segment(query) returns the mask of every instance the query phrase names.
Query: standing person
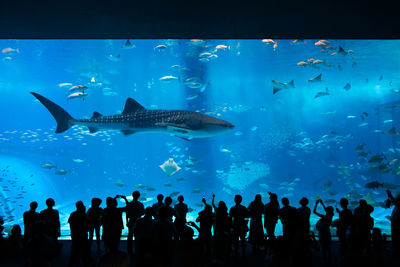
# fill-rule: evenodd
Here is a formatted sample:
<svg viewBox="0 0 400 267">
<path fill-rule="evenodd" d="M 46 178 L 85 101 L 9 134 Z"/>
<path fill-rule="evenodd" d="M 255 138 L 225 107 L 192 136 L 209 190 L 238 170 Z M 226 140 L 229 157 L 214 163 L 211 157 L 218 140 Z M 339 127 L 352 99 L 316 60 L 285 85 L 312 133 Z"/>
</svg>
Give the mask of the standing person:
<svg viewBox="0 0 400 267">
<path fill-rule="evenodd" d="M 117 206 L 118 204 L 116 199 L 121 196 L 117 195 L 113 198 L 111 197 L 107 197 L 106 202 L 106 208 L 104 209 L 102 222 L 103 228 L 103 233 L 102 238 L 104 242 L 104 245 L 106 252 L 116 252 L 118 249 L 122 231 L 124 227 L 122 218 L 122 214 L 125 210 L 125 208 L 118 208 Z"/>
<path fill-rule="evenodd" d="M 91 245 L 93 240 L 94 232 L 96 235 L 97 252 L 101 252 L 100 245 L 100 228 L 102 224 L 103 209 L 100 206 L 102 202 L 102 200 L 98 198 L 92 198 L 91 203 L 91 208 L 89 208 L 87 213 L 89 220 L 89 248 L 91 248 Z"/>
<path fill-rule="evenodd" d="M 133 199 L 130 203 L 125 196 L 120 196 L 125 200 L 126 204 L 126 218 L 128 230 L 127 243 L 127 248 L 128 254 L 132 254 L 133 240 L 133 227 L 137 219 L 139 219 L 144 213 L 144 205 L 138 200 L 140 197 L 140 192 L 136 190 L 132 193 L 132 197 Z"/>
<path fill-rule="evenodd" d="M 135 243 L 136 255 L 137 266 L 151 266 L 152 263 L 147 260 L 146 262 L 146 257 L 148 260 L 151 256 L 152 238 L 153 216 L 154 212 L 152 207 L 147 207 L 145 210 L 145 215 L 142 217 L 136 220 L 133 230 L 135 239 Z"/>
<path fill-rule="evenodd" d="M 185 198 L 181 195 L 179 196 L 178 197 L 178 201 L 179 203 L 174 206 L 175 213 L 176 215 L 174 223 L 177 232 L 177 236 L 179 240 L 182 239 L 182 236 L 185 224 L 186 224 L 186 216 L 188 212 L 188 208 L 187 204 L 183 203 L 184 199 Z"/>
<path fill-rule="evenodd" d="M 334 210 L 332 206 L 325 207 L 324 202 L 320 199 L 318 199 L 314 207 L 313 212 L 316 215 L 320 217 L 320 219 L 317 223 L 317 229 L 319 232 L 319 240 L 321 247 L 323 258 L 325 262 L 327 261 L 331 262 L 331 235 L 330 228 L 332 221 L 333 216 L 334 214 Z M 319 203 L 321 204 L 326 214 L 322 214 L 317 212 L 317 208 Z"/>
<path fill-rule="evenodd" d="M 47 209 L 42 210 L 39 215 L 39 220 L 44 222 L 45 226 L 45 233 L 56 242 L 57 242 L 57 240 L 60 235 L 60 226 L 59 213 L 58 211 L 53 209 L 55 202 L 52 198 L 48 198 L 46 201 Z"/>
<path fill-rule="evenodd" d="M 259 251 L 260 247 L 263 243 L 264 239 L 264 236 L 262 220 L 262 215 L 264 212 L 264 205 L 260 194 L 256 194 L 254 201 L 249 204 L 248 209 L 250 217 L 250 222 L 249 241 L 252 245 L 255 252 Z"/>
<path fill-rule="evenodd" d="M 264 226 L 266 230 L 267 235 L 270 241 L 275 239 L 275 228 L 278 221 L 278 217 L 280 208 L 277 196 L 276 194 L 269 192 L 268 191 L 270 202 L 265 205 L 264 212 Z"/>
<path fill-rule="evenodd" d="M 400 193 L 395 199 L 393 196 L 390 190 L 387 190 L 387 194 L 390 201 L 394 206 L 394 208 L 391 215 L 391 225 L 392 245 L 394 251 L 395 251 L 394 255 L 398 255 L 400 252 Z"/>
<path fill-rule="evenodd" d="M 172 198 L 168 196 L 167 196 L 164 201 L 164 204 L 167 211 L 167 216 L 170 221 L 173 222 L 173 217 L 177 218 L 176 217 L 176 213 L 174 209 L 174 208 L 171 207 L 172 202 Z"/>
<path fill-rule="evenodd" d="M 232 219 L 233 240 L 235 251 L 235 256 L 238 256 L 239 248 L 239 238 L 241 242 L 242 252 L 242 257 L 246 258 L 245 257 L 246 247 L 246 235 L 248 231 L 248 222 L 247 218 L 249 218 L 249 211 L 245 206 L 241 205 L 242 199 L 241 195 L 235 195 L 234 199 L 235 205 L 230 209 L 229 214 Z"/>
<path fill-rule="evenodd" d="M 203 197 L 202 201 L 205 205 L 204 210 L 200 211 L 196 220 L 196 222 L 200 222 L 199 233 L 199 239 L 202 245 L 202 256 L 206 256 L 203 258 L 205 258 L 206 264 L 208 264 L 211 258 L 211 244 L 212 230 L 212 226 L 214 222 L 214 214 L 212 211 L 212 207 L 206 203 L 206 201 L 204 197 Z M 193 226 L 193 223 L 189 225 Z"/>
<path fill-rule="evenodd" d="M 231 221 L 228 215 L 228 209 L 224 201 L 219 201 L 218 206 L 219 207 L 215 206 L 215 196 L 213 193 L 212 200 L 212 205 L 214 209 L 215 216 L 215 220 L 214 233 L 223 233 L 230 234 Z"/>
<path fill-rule="evenodd" d="M 295 257 L 296 261 L 300 260 L 301 265 L 311 266 L 312 264 L 311 244 L 310 231 L 310 221 L 311 209 L 307 205 L 309 204 L 309 200 L 307 198 L 303 197 L 299 202 L 301 206 L 297 209 L 298 221 L 298 230 L 295 249 Z"/>
<path fill-rule="evenodd" d="M 81 259 L 84 266 L 89 266 L 90 262 L 90 252 L 88 239 L 89 223 L 89 219 L 86 213 L 86 208 L 81 200 L 76 203 L 76 211 L 72 212 L 68 220 L 69 225 L 70 223 L 71 237 L 72 243 L 70 257 L 69 261 L 68 266 L 72 266 L 79 263 Z"/>
<path fill-rule="evenodd" d="M 158 218 L 158 212 L 159 208 L 164 207 L 165 205 L 163 201 L 164 197 L 162 194 L 158 194 L 157 197 L 157 201 L 156 203 L 152 205 L 152 207 L 154 211 L 154 216 L 155 220 L 158 220 L 159 216 Z"/>
<path fill-rule="evenodd" d="M 338 223 L 337 228 L 337 233 L 340 245 L 340 255 L 342 256 L 346 256 L 347 252 L 347 244 L 348 242 L 347 237 L 347 233 L 352 223 L 352 215 L 353 217 L 352 211 L 348 209 L 348 199 L 343 197 L 340 201 L 340 205 L 342 209 L 341 212 L 337 207 L 336 210 L 339 215 Z"/>
<path fill-rule="evenodd" d="M 36 210 L 38 206 L 38 202 L 34 201 L 30 203 L 30 210 L 25 212 L 24 212 L 23 216 L 24 224 L 24 244 L 26 244 L 28 240 L 34 236 L 36 232 L 36 224 L 39 217 L 39 214 Z"/>
</svg>

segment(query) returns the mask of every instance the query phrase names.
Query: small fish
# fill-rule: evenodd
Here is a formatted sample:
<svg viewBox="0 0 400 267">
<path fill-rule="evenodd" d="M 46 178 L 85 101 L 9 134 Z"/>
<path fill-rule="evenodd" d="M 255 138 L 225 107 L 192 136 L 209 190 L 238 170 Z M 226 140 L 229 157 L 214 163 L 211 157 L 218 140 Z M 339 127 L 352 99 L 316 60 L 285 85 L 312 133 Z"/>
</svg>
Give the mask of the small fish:
<svg viewBox="0 0 400 267">
<path fill-rule="evenodd" d="M 328 88 L 327 87 L 325 92 L 318 92 L 314 97 L 314 98 L 318 98 L 322 96 L 327 96 L 331 94 L 328 92 Z"/>
<path fill-rule="evenodd" d="M 308 63 L 304 61 L 301 61 L 296 64 L 299 66 L 307 66 L 308 64 Z"/>
<path fill-rule="evenodd" d="M 382 131 L 381 133 L 387 135 L 400 135 L 400 133 L 396 132 L 395 126 L 394 128 L 393 126 L 390 130 L 386 131 Z"/>
<path fill-rule="evenodd" d="M 123 44 L 121 48 L 125 49 L 129 49 L 136 48 L 136 45 L 132 45 L 130 41 L 131 40 L 127 40 L 124 45 Z"/>
<path fill-rule="evenodd" d="M 234 134 L 235 136 L 239 136 L 243 135 L 243 132 L 239 131 L 236 131 Z"/>
<path fill-rule="evenodd" d="M 74 162 L 79 163 L 83 163 L 84 161 L 84 160 L 77 158 L 79 159 L 73 159 Z"/>
<path fill-rule="evenodd" d="M 183 181 L 186 180 L 182 177 L 179 177 L 175 180 L 179 181 Z"/>
<path fill-rule="evenodd" d="M 10 47 L 2 49 L 2 53 L 6 54 L 7 53 L 14 53 L 12 52 L 20 53 L 20 52 L 19 48 L 15 49 L 14 49 Z"/>
<path fill-rule="evenodd" d="M 383 161 L 384 160 L 384 156 L 380 155 L 375 155 L 373 156 L 372 156 L 368 162 L 371 163 L 379 163 Z"/>
<path fill-rule="evenodd" d="M 365 187 L 371 189 L 375 189 L 383 186 L 383 183 L 379 183 L 378 181 L 373 181 L 375 182 L 370 182 L 366 184 L 365 183 Z"/>
<path fill-rule="evenodd" d="M 304 44 L 308 42 L 302 39 L 296 39 L 291 42 L 292 45 Z"/>
<path fill-rule="evenodd" d="M 58 84 L 59 87 L 70 86 L 73 84 L 71 83 L 62 83 Z"/>
<path fill-rule="evenodd" d="M 173 192 L 168 196 L 173 197 L 175 197 L 179 195 L 180 192 Z"/>
<path fill-rule="evenodd" d="M 41 164 L 40 167 L 48 169 L 56 168 L 55 169 L 58 167 L 50 163 L 43 163 L 45 164 Z"/>
<path fill-rule="evenodd" d="M 73 93 L 67 96 L 68 100 L 70 99 L 81 98 L 82 98 L 83 102 L 84 100 L 84 99 L 88 94 L 89 93 L 79 92 L 75 92 L 77 93 Z"/>
<path fill-rule="evenodd" d="M 156 46 L 155 45 L 154 50 L 162 51 L 160 50 L 164 50 L 168 47 L 165 45 L 161 44 Z"/>
<path fill-rule="evenodd" d="M 351 84 L 349 83 L 347 83 L 344 87 L 345 90 L 347 91 L 351 89 Z"/>
<path fill-rule="evenodd" d="M 389 162 L 390 167 L 391 166 L 394 165 L 399 162 L 399 159 L 397 158 L 394 159 Z"/>
<path fill-rule="evenodd" d="M 311 78 L 306 81 L 310 82 L 321 82 L 322 78 L 322 73 L 320 74 L 314 78 Z"/>
<path fill-rule="evenodd" d="M 383 76 L 382 74 L 379 78 L 379 81 L 382 81 L 383 80 Z"/>
<path fill-rule="evenodd" d="M 386 120 L 382 123 L 386 124 L 387 123 L 392 123 L 394 121 L 391 119 L 387 120 Z"/>
<path fill-rule="evenodd" d="M 200 188 L 196 188 L 192 190 L 192 193 L 200 193 L 201 191 L 201 189 Z"/>
<path fill-rule="evenodd" d="M 271 39 L 262 39 L 262 42 L 268 44 L 275 44 L 275 41 Z"/>
<path fill-rule="evenodd" d="M 229 51 L 230 47 L 231 46 L 225 46 L 227 45 L 219 44 L 221 45 L 217 45 L 216 48 L 218 50 L 223 50 L 228 49 Z"/>
<path fill-rule="evenodd" d="M 168 75 L 169 76 L 164 76 L 159 79 L 161 81 L 165 82 L 169 82 L 175 80 L 179 80 L 179 78 L 174 76 Z"/>
<path fill-rule="evenodd" d="M 258 126 L 253 126 L 251 129 L 251 131 L 256 131 L 258 128 Z"/>
<path fill-rule="evenodd" d="M 343 55 L 347 55 L 348 53 L 348 52 L 344 50 L 340 45 L 337 53 Z"/>
<path fill-rule="evenodd" d="M 165 187 L 172 187 L 172 184 L 168 183 L 164 184 Z"/>
<path fill-rule="evenodd" d="M 326 40 L 320 40 L 315 43 L 313 44 L 316 46 L 325 46 L 329 44 L 330 43 Z"/>
<path fill-rule="evenodd" d="M 120 180 L 113 182 L 113 184 L 119 187 L 123 187 L 126 185 Z"/>
<path fill-rule="evenodd" d="M 361 123 L 357 126 L 362 127 L 366 126 L 369 124 L 366 122 L 362 123 Z"/>
<path fill-rule="evenodd" d="M 358 152 L 364 149 L 364 146 L 367 144 L 364 143 L 362 144 L 361 144 L 357 146 L 356 146 L 355 150 Z"/>
<path fill-rule="evenodd" d="M 61 170 L 58 170 L 54 173 L 57 175 L 64 175 L 68 173 L 70 171 L 63 169 L 59 169 Z"/>
<path fill-rule="evenodd" d="M 84 92 L 88 87 L 84 85 L 75 85 L 71 87 L 70 87 L 67 94 L 71 93 L 75 91 L 79 91 Z M 69 83 L 64 83 L 67 84 Z"/>
<path fill-rule="evenodd" d="M 349 119 L 353 119 L 357 117 L 357 116 L 352 115 L 348 115 L 347 118 Z"/>
</svg>

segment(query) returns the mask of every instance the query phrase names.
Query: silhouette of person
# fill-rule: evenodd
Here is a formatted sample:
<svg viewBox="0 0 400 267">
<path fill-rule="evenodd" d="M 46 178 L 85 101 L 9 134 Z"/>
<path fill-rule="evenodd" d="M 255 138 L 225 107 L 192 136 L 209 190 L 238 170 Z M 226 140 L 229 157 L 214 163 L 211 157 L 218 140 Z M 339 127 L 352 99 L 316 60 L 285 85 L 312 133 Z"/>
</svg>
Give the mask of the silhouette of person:
<svg viewBox="0 0 400 267">
<path fill-rule="evenodd" d="M 140 218 L 144 213 L 144 206 L 139 200 L 140 196 L 140 192 L 136 190 L 132 194 L 133 199 L 130 203 L 125 196 L 120 196 L 125 200 L 126 204 L 126 217 L 128 230 L 127 245 L 127 250 L 128 254 L 132 254 L 133 238 L 133 226 L 138 218 Z"/>
<path fill-rule="evenodd" d="M 215 220 L 214 233 L 223 233 L 230 234 L 231 225 L 231 221 L 229 216 L 228 215 L 228 209 L 224 201 L 219 201 L 218 206 L 219 207 L 215 206 L 215 196 L 213 193 L 212 200 L 212 205 L 214 209 L 215 215 Z"/>
<path fill-rule="evenodd" d="M 91 248 L 91 245 L 93 240 L 94 232 L 96 236 L 97 251 L 99 252 L 101 251 L 100 246 L 101 248 L 100 241 L 100 230 L 102 223 L 103 210 L 100 206 L 102 202 L 102 200 L 98 198 L 92 198 L 91 202 L 91 206 L 88 210 L 87 213 L 89 220 L 89 248 Z"/>
<path fill-rule="evenodd" d="M 292 264 L 294 260 L 295 244 L 295 240 L 297 224 L 297 209 L 289 205 L 289 199 L 285 197 L 281 199 L 283 207 L 279 211 L 279 217 L 281 221 L 282 225 L 283 237 L 283 243 L 285 243 L 287 257 L 285 257 L 290 264 Z"/>
<path fill-rule="evenodd" d="M 21 234 L 22 231 L 19 225 L 14 225 L 11 231 L 11 233 L 7 240 L 7 244 L 8 250 L 7 252 L 9 257 L 13 258 L 21 256 L 23 252 L 24 243 L 24 239 L 22 235 Z"/>
<path fill-rule="evenodd" d="M 262 219 L 262 214 L 264 214 L 264 205 L 262 201 L 260 193 L 259 195 L 258 193 L 255 197 L 254 201 L 249 204 L 248 208 L 250 216 L 250 222 L 249 241 L 252 245 L 254 251 L 259 251 L 260 247 L 263 243 L 264 239 L 264 235 Z"/>
<path fill-rule="evenodd" d="M 89 223 L 89 219 L 86 213 L 86 208 L 81 200 L 76 203 L 76 211 L 72 212 L 69 217 L 68 222 L 70 226 L 71 234 L 71 251 L 68 266 L 72 266 L 79 263 L 81 259 L 84 266 L 89 266 L 90 262 L 90 252 L 88 239 Z"/>
<path fill-rule="evenodd" d="M 144 216 L 136 220 L 136 221 L 133 227 L 133 233 L 135 238 L 135 242 L 136 256 L 137 266 L 144 266 L 147 264 L 149 267 L 151 264 L 151 257 L 152 237 L 153 217 L 154 211 L 152 207 L 146 207 Z"/>
<path fill-rule="evenodd" d="M 174 206 L 175 211 L 175 215 L 176 215 L 174 223 L 176 228 L 177 234 L 177 238 L 181 240 L 182 236 L 185 224 L 186 224 L 186 216 L 188 212 L 188 208 L 187 204 L 183 203 L 184 199 L 185 198 L 181 195 L 179 196 L 178 197 L 178 201 L 179 203 Z"/>
<path fill-rule="evenodd" d="M 372 205 L 367 204 L 366 200 L 362 199 L 359 206 L 354 209 L 352 233 L 353 239 L 353 255 L 355 260 L 357 261 L 361 260 L 365 260 L 365 258 L 360 258 L 365 249 L 367 253 L 366 256 L 369 257 L 371 253 L 371 232 L 373 228 L 374 224 L 373 218 L 369 215 L 372 213 L 373 209 Z"/>
<path fill-rule="evenodd" d="M 194 239 L 194 231 L 191 227 L 187 226 L 190 225 L 195 228 L 198 229 L 197 225 L 192 222 L 188 222 L 188 225 L 185 224 L 183 229 L 182 238 L 178 244 L 178 266 L 183 267 L 198 267 L 203 266 L 202 263 L 201 253 L 202 249 L 202 245 L 199 239 Z"/>
<path fill-rule="evenodd" d="M 167 196 L 164 201 L 165 206 L 163 207 L 165 207 L 167 211 L 167 215 L 168 219 L 172 222 L 173 221 L 173 217 L 176 217 L 176 213 L 174 209 L 174 208 L 171 207 L 172 202 L 173 202 L 171 197 Z"/>
<path fill-rule="evenodd" d="M 312 264 L 311 244 L 310 233 L 310 221 L 311 209 L 307 205 L 309 204 L 309 200 L 307 198 L 303 197 L 299 202 L 301 206 L 297 210 L 297 214 L 298 218 L 297 223 L 298 224 L 297 229 L 295 252 L 295 258 L 296 262 L 300 261 L 301 265 L 311 266 Z"/>
<path fill-rule="evenodd" d="M 376 266 L 382 266 L 383 264 L 383 242 L 382 233 L 380 229 L 378 228 L 373 228 L 372 233 L 372 239 L 374 255 L 374 262 Z"/>
<path fill-rule="evenodd" d="M 234 246 L 234 250 L 235 256 L 238 256 L 239 250 L 239 239 L 240 239 L 242 250 L 242 256 L 245 257 L 246 253 L 246 235 L 248 230 L 248 222 L 247 218 L 249 218 L 249 211 L 245 206 L 241 205 L 242 199 L 241 195 L 235 195 L 234 200 L 236 205 L 230 208 L 229 214 L 232 219 L 232 237 Z"/>
<path fill-rule="evenodd" d="M 52 198 L 48 198 L 46 201 L 47 209 L 42 210 L 39 215 L 39 220 L 43 221 L 46 225 L 45 229 L 45 233 L 55 241 L 57 242 L 57 238 L 60 236 L 60 224 L 59 215 L 58 211 L 53 209 L 55 202 Z"/>
<path fill-rule="evenodd" d="M 266 230 L 267 235 L 269 239 L 269 240 L 274 239 L 275 239 L 275 228 L 278 221 L 279 212 L 280 208 L 277 196 L 276 194 L 269 192 L 268 192 L 270 200 L 270 202 L 265 205 L 264 212 L 264 226 Z"/>
<path fill-rule="evenodd" d="M 176 230 L 174 225 L 169 218 L 168 211 L 168 207 L 160 207 L 159 210 L 159 219 L 154 222 L 152 230 L 152 238 L 154 246 L 155 251 L 154 256 L 155 261 L 156 259 L 156 266 L 160 265 L 165 266 L 171 266 L 172 262 L 173 248 L 173 238 L 176 234 Z"/>
<path fill-rule="evenodd" d="M 200 223 L 199 232 L 199 239 L 202 245 L 202 255 L 204 255 L 205 262 L 208 263 L 211 259 L 211 244 L 212 230 L 212 226 L 214 222 L 214 214 L 212 211 L 212 207 L 206 203 L 206 201 L 204 197 L 203 197 L 202 201 L 205 205 L 204 209 L 203 210 L 199 212 L 198 216 L 195 221 Z M 193 226 L 193 222 L 189 225 Z"/>
<path fill-rule="evenodd" d="M 347 252 L 347 233 L 352 223 L 352 211 L 348 209 L 348 199 L 344 198 L 343 197 L 340 201 L 340 205 L 342 209 L 341 212 L 337 207 L 336 210 L 339 215 L 339 217 L 337 225 L 337 235 L 339 240 L 340 246 L 340 253 L 342 256 L 346 256 Z"/>
<path fill-rule="evenodd" d="M 0 216 L 0 259 L 4 257 L 6 255 L 6 251 L 7 247 L 6 241 L 3 235 L 4 225 L 3 227 L 4 221 L 4 220 L 2 216 Z"/>
<path fill-rule="evenodd" d="M 387 194 L 390 201 L 394 206 L 391 216 L 391 227 L 392 245 L 394 253 L 394 255 L 398 255 L 400 252 L 400 193 L 395 199 L 393 196 L 390 190 L 387 190 Z"/>
<path fill-rule="evenodd" d="M 157 197 L 157 201 L 156 203 L 152 205 L 152 207 L 154 211 L 154 216 L 155 220 L 159 220 L 158 213 L 159 208 L 166 206 L 165 205 L 163 201 L 164 197 L 162 194 L 158 194 Z"/>
<path fill-rule="evenodd" d="M 122 218 L 122 214 L 125 210 L 125 208 L 118 208 L 117 206 L 118 204 L 116 199 L 121 196 L 117 195 L 113 198 L 107 196 L 106 203 L 106 207 L 103 212 L 103 219 L 102 223 L 103 227 L 103 235 L 102 237 L 104 242 L 104 246 L 107 252 L 117 252 L 120 241 L 122 231 L 124 227 Z"/>
<path fill-rule="evenodd" d="M 25 212 L 24 212 L 23 216 L 24 226 L 24 243 L 25 243 L 31 238 L 35 235 L 36 229 L 36 224 L 39 217 L 39 213 L 36 210 L 38 206 L 38 202 L 34 201 L 30 203 L 30 210 Z"/>
<path fill-rule="evenodd" d="M 313 213 L 319 217 L 320 217 L 320 219 L 317 223 L 317 229 L 319 232 L 319 240 L 323 257 L 324 261 L 326 262 L 330 262 L 331 260 L 331 235 L 330 228 L 332 221 L 333 216 L 334 214 L 334 210 L 332 206 L 325 207 L 324 202 L 320 199 L 319 198 L 316 202 L 315 207 L 314 205 Z M 319 203 L 321 204 L 326 214 L 322 214 L 316 211 Z"/>
</svg>

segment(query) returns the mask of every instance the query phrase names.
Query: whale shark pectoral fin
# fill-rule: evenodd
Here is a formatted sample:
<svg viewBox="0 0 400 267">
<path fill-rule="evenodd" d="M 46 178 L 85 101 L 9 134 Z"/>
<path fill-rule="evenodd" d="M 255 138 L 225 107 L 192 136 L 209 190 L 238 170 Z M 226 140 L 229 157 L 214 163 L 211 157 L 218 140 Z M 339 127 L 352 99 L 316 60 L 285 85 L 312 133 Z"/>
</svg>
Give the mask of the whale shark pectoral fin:
<svg viewBox="0 0 400 267">
<path fill-rule="evenodd" d="M 92 116 L 91 119 L 94 119 L 103 116 L 98 112 L 94 111 Z"/>
<path fill-rule="evenodd" d="M 146 110 L 143 106 L 138 103 L 138 102 L 131 98 L 127 98 L 124 109 L 122 113 L 123 114 L 127 114 L 134 113 L 138 111 L 142 111 Z"/>
<path fill-rule="evenodd" d="M 94 133 L 98 131 L 98 129 L 94 127 L 88 127 L 90 133 Z"/>
<path fill-rule="evenodd" d="M 124 135 L 128 135 L 133 134 L 136 132 L 132 130 L 121 130 L 121 131 Z"/>
</svg>

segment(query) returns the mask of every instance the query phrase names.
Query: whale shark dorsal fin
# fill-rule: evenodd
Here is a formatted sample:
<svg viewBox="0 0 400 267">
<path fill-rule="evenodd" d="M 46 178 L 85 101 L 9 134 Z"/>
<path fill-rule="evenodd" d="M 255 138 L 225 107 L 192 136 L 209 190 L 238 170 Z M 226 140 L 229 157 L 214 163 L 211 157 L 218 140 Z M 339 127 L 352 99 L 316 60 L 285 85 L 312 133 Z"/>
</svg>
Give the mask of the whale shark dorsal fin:
<svg viewBox="0 0 400 267">
<path fill-rule="evenodd" d="M 316 77 L 313 79 L 316 81 L 321 81 L 322 77 L 322 73 L 320 74 Z"/>
<path fill-rule="evenodd" d="M 136 113 L 134 112 L 146 110 L 143 106 L 138 103 L 138 102 L 131 98 L 127 98 L 124 109 L 122 113 L 123 114 Z"/>
<path fill-rule="evenodd" d="M 91 119 L 94 119 L 103 116 L 98 112 L 94 111 L 92 116 Z"/>
</svg>

